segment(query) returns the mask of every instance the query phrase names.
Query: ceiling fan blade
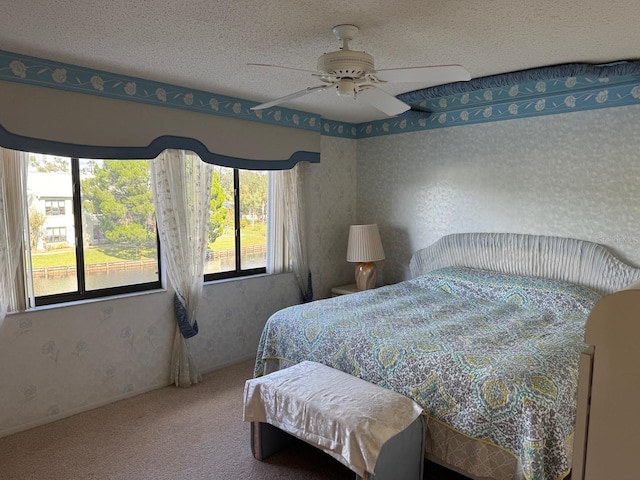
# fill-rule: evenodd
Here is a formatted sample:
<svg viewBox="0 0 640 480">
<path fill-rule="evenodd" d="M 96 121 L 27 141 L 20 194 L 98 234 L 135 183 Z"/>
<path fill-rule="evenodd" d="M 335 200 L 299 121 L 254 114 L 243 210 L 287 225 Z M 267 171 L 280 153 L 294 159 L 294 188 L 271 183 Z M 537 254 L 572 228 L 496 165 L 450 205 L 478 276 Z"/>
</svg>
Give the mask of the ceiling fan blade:
<svg viewBox="0 0 640 480">
<path fill-rule="evenodd" d="M 465 68 L 460 65 L 442 65 L 438 66 L 433 66 L 413 67 L 393 69 L 387 69 L 377 70 L 374 74 L 378 80 L 386 82 L 423 82 L 435 85 L 455 82 L 460 81 L 469 81 L 471 78 L 470 74 Z"/>
<path fill-rule="evenodd" d="M 261 104 L 250 108 L 252 110 L 260 110 L 268 108 L 296 98 L 298 98 L 313 92 L 321 91 L 330 87 L 332 85 L 321 85 L 319 86 L 309 87 L 305 89 L 271 101 L 266 103 Z"/>
<path fill-rule="evenodd" d="M 374 86 L 370 86 L 358 92 L 357 98 L 361 99 L 368 103 L 375 108 L 390 116 L 398 115 L 410 109 L 411 106 L 401 101 L 392 95 Z"/>
<path fill-rule="evenodd" d="M 249 63 L 246 65 L 253 66 L 266 67 L 284 69 L 303 72 L 306 73 L 316 74 L 319 72 L 309 70 L 283 66 L 266 64 L 253 63 Z"/>
</svg>

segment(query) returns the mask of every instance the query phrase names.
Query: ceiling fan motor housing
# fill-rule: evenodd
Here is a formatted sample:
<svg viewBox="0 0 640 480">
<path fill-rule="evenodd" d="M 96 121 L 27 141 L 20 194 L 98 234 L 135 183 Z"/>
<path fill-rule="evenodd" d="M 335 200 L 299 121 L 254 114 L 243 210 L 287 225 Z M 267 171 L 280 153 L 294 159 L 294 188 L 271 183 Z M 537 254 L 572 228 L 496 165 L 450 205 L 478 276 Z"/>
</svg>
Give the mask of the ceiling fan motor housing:
<svg viewBox="0 0 640 480">
<path fill-rule="evenodd" d="M 368 73 L 374 72 L 374 58 L 369 54 L 364 52 L 349 50 L 343 50 L 326 53 L 318 58 L 317 70 L 321 72 L 325 72 L 339 77 L 343 77 L 355 79 L 361 78 Z"/>
</svg>

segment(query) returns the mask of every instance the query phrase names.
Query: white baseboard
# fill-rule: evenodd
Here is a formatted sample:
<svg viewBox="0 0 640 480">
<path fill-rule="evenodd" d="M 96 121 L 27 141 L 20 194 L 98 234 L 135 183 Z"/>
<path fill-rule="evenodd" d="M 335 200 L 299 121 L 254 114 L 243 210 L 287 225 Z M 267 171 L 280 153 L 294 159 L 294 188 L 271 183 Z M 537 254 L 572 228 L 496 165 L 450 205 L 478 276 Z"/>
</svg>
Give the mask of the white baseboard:
<svg viewBox="0 0 640 480">
<path fill-rule="evenodd" d="M 245 355 L 241 357 L 238 357 L 232 360 L 230 360 L 206 370 L 202 371 L 201 374 L 206 374 L 225 368 L 250 360 L 255 360 L 256 357 L 255 353 L 250 355 Z"/>
<path fill-rule="evenodd" d="M 0 432 L 0 438 L 24 431 L 69 417 L 81 413 L 126 399 L 135 396 L 168 386 L 170 384 L 158 384 L 138 390 L 106 399 L 102 401 L 86 405 L 55 415 L 44 417 L 29 423 L 20 425 L 1 431 Z"/>
<path fill-rule="evenodd" d="M 0 431 L 0 438 L 24 431 L 53 422 L 81 413 L 120 401 L 135 396 L 139 395 L 171 385 L 169 381 L 168 383 L 158 384 L 154 385 L 138 390 L 106 399 L 102 401 L 82 406 L 56 415 L 44 417 L 29 423 L 20 425 Z M 255 354 L 247 355 L 233 359 L 201 372 L 201 374 L 206 374 L 232 366 L 255 358 Z"/>
</svg>

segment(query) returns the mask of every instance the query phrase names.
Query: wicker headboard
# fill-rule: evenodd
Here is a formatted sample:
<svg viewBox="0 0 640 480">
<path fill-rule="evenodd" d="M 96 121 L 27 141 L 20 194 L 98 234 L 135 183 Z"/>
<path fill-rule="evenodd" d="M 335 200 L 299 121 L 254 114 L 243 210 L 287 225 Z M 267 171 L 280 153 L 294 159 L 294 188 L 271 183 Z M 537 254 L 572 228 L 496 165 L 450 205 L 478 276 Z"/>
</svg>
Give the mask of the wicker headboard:
<svg viewBox="0 0 640 480">
<path fill-rule="evenodd" d="M 412 257 L 410 265 L 411 276 L 414 278 L 436 269 L 451 266 L 463 266 L 516 274 L 550 278 L 567 281 L 586 286 L 602 294 L 607 294 L 619 290 L 640 279 L 640 269 L 623 263 L 603 246 L 592 242 L 568 238 L 505 233 L 464 233 L 445 236 L 430 246 L 417 251 Z"/>
</svg>

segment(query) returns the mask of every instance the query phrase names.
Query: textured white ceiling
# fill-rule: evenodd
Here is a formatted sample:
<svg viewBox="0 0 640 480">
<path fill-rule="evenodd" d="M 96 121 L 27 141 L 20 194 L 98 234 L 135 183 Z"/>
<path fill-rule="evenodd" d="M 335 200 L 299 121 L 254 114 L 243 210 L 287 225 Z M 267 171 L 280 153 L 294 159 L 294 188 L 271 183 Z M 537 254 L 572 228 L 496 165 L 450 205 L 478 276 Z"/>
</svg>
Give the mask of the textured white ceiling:
<svg viewBox="0 0 640 480">
<path fill-rule="evenodd" d="M 353 23 L 362 29 L 350 48 L 366 51 L 374 56 L 377 69 L 457 63 L 465 66 L 473 78 L 531 68 L 572 62 L 603 63 L 619 60 L 640 59 L 640 30 L 637 19 L 638 0 L 542 0 L 523 2 L 508 0 L 411 0 L 399 1 L 335 0 L 217 0 L 106 0 L 1 0 L 0 49 L 257 101 L 267 101 L 319 83 L 307 73 L 247 66 L 247 63 L 265 63 L 315 70 L 318 56 L 339 46 L 330 29 L 336 24 Z M 357 123 L 385 117 L 380 112 L 356 100 L 322 92 L 291 101 L 282 106 L 318 113 L 326 118 Z M 419 84 L 385 84 L 384 89 L 393 95 L 427 86 Z"/>
</svg>

